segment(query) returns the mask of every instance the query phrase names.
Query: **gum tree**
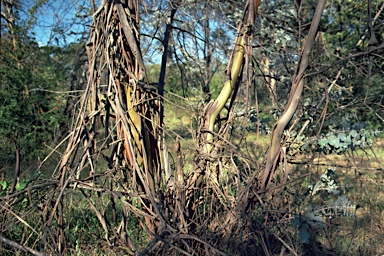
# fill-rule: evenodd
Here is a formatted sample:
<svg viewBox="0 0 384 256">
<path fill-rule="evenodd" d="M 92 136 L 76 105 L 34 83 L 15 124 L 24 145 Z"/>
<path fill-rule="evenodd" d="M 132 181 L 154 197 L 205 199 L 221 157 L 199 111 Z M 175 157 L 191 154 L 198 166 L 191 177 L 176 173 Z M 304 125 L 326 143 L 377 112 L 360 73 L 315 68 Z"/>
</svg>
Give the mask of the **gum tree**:
<svg viewBox="0 0 384 256">
<path fill-rule="evenodd" d="M 335 5 L 327 6 L 325 0 L 305 2 L 296 1 L 283 3 L 272 1 L 264 5 L 255 0 L 245 1 L 243 14 L 237 24 L 233 47 L 225 74 L 226 79 L 217 97 L 205 97 L 194 111 L 198 119 L 193 129 L 194 157 L 191 163 L 185 163 L 178 136 L 171 154 L 167 151 L 174 137 L 167 127 L 163 114 L 167 112 L 163 105 L 167 101 L 166 84 L 170 62 L 191 59 L 192 53 L 204 60 L 200 70 L 203 92 L 209 94 L 210 78 L 209 57 L 214 43 L 212 38 L 213 30 L 207 13 L 195 11 L 205 7 L 221 9 L 223 1 L 201 2 L 196 8 L 189 6 L 194 1 L 155 1 L 160 11 L 145 5 L 141 6 L 148 13 L 143 20 L 149 24 L 157 23 L 153 31 L 140 22 L 140 2 L 136 0 L 122 1 L 105 0 L 94 12 L 89 41 L 86 46 L 88 56 L 87 85 L 81 100 L 77 118 L 73 129 L 65 140 L 66 148 L 52 180 L 6 196 L 1 199 L 29 203 L 31 193 L 39 194 L 41 200 L 37 203 L 41 220 L 33 226 L 34 240 L 41 242 L 45 252 L 63 254 L 74 247 L 79 236 L 92 239 L 92 235 L 113 250 L 132 255 L 162 254 L 213 255 L 284 254 L 287 250 L 295 256 L 303 252 L 297 241 L 315 239 L 310 237 L 308 222 L 305 227 L 305 239 L 296 240 L 296 233 L 301 231 L 289 224 L 293 217 L 300 224 L 306 220 L 296 206 L 306 199 L 303 190 L 296 182 L 309 176 L 312 169 L 306 166 L 295 173 L 290 161 L 298 144 L 301 153 L 310 155 L 312 162 L 297 163 L 300 167 L 314 164 L 313 158 L 327 148 L 334 150 L 348 138 L 356 140 L 358 132 L 327 138 L 321 136 L 324 120 L 337 114 L 337 106 L 349 106 L 348 100 L 357 101 L 352 97 L 340 99 L 333 96 L 333 90 L 344 86 L 340 79 L 343 72 L 352 67 L 367 75 L 369 88 L 374 88 L 371 74 L 381 72 L 377 66 L 383 46 L 380 37 L 373 46 L 367 36 L 380 30 L 381 6 L 371 13 L 367 30 L 358 39 L 357 46 L 366 44 L 361 52 L 329 57 L 328 44 L 338 38 L 331 35 L 325 37 L 326 27 L 333 29 L 339 12 L 330 12 Z M 246 133 L 239 124 L 248 122 L 250 104 L 258 105 L 259 99 L 261 108 L 256 110 L 256 118 L 260 125 L 260 112 L 271 103 L 276 119 L 268 139 L 269 144 L 267 152 L 256 143 L 248 144 Z M 142 32 L 144 38 L 161 42 L 162 49 L 161 62 L 158 67 L 159 79 L 150 71 L 152 83 L 148 81 L 143 51 L 151 51 L 155 44 L 145 43 L 146 49 L 141 45 L 140 36 Z M 73 221 L 80 213 L 92 222 L 91 235 L 83 234 L 79 220 Z M 370 90 L 366 90 L 367 99 L 358 103 L 372 108 Z M 167 19 L 150 19 L 152 14 L 167 13 Z M 262 89 L 264 94 L 271 93 L 273 98 L 256 98 Z M 29 239 L 24 239 L 25 246 L 37 248 Z M 374 114 L 381 118 L 380 106 L 376 106 Z M 85 209 L 80 203 L 74 208 L 69 206 L 74 202 L 86 203 Z M 36 209 L 30 206 L 13 203 L 28 210 Z M 322 222 L 322 217 L 314 216 L 312 222 Z M 327 16 L 327 21 L 322 20 L 323 11 Z M 326 183 L 334 185 L 327 175 Z M 245 108 L 247 113 L 240 113 L 240 108 Z M 366 72 L 362 67 L 371 65 Z M 10 243 L 1 236 L 2 242 Z M 359 29 L 350 29 L 353 34 Z M 47 191 L 41 197 L 40 191 Z M 361 95 L 356 84 L 356 92 Z"/>
</svg>

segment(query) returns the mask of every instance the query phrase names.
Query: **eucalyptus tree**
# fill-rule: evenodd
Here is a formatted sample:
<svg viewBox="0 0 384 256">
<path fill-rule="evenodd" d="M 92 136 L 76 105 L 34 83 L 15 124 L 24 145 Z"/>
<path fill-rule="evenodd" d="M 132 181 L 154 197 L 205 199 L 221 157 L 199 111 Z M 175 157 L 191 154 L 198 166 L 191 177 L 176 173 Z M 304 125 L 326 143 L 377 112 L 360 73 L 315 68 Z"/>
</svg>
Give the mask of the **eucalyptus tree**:
<svg viewBox="0 0 384 256">
<path fill-rule="evenodd" d="M 65 250 L 65 237 L 68 235 L 64 229 L 65 203 L 65 189 L 72 184 L 74 188 L 86 189 L 83 194 L 96 215 L 103 228 L 105 238 L 109 244 L 114 239 L 122 246 L 129 246 L 128 252 L 132 253 L 138 249 L 127 234 L 129 228 L 128 220 L 135 216 L 143 229 L 154 242 L 149 244 L 142 252 L 155 250 L 159 238 L 169 240 L 181 250 L 193 250 L 200 251 L 202 245 L 208 246 L 210 251 L 220 253 L 217 249 L 205 242 L 209 237 L 204 236 L 204 241 L 197 236 L 204 234 L 204 225 L 218 225 L 219 211 L 209 218 L 204 208 L 212 206 L 218 211 L 222 206 L 213 206 L 230 203 L 230 198 L 223 198 L 224 202 L 210 202 L 209 192 L 203 184 L 216 186 L 215 194 L 223 196 L 223 188 L 209 176 L 205 177 L 198 169 L 187 174 L 183 173 L 181 164 L 174 170 L 169 169 L 168 153 L 166 147 L 162 148 L 161 95 L 156 95 L 156 90 L 161 94 L 161 88 L 149 86 L 139 41 L 139 16 L 138 1 L 128 1 L 124 3 L 117 3 L 113 1 L 104 1 L 95 13 L 88 48 L 88 84 L 84 94 L 75 128 L 70 136 L 59 167 L 60 179 L 56 202 L 47 219 L 45 226 L 51 227 L 56 218 L 58 225 L 54 230 L 46 229 L 47 234 L 55 234 L 58 252 Z M 243 60 L 246 49 L 250 52 L 249 44 L 252 32 L 251 27 L 254 21 L 259 2 L 250 0 L 245 9 L 244 21 L 239 24 L 239 33 L 236 38 L 228 80 L 216 103 L 207 113 L 207 129 L 211 129 L 211 124 L 217 117 L 209 118 L 209 114 L 220 112 L 223 106 L 240 82 L 239 75 L 245 62 Z M 87 184 L 87 179 L 92 179 L 97 188 L 105 181 L 109 184 L 110 192 L 108 196 L 113 205 L 112 210 L 117 219 L 112 221 L 110 216 L 102 214 L 106 207 L 99 192 L 99 202 L 92 202 L 92 191 Z M 99 161 L 106 161 L 110 175 L 106 177 L 101 165 L 95 164 Z M 209 153 L 212 142 L 208 135 L 202 149 Z M 227 211 L 225 218 L 229 218 L 229 226 L 234 225 L 232 213 Z M 201 202 L 198 189 L 204 189 L 205 200 Z M 123 216 L 117 218 L 118 204 L 122 206 Z M 84 147 L 84 153 L 76 154 L 79 147 Z M 168 250 L 163 245 L 157 250 Z M 188 245 L 183 243 L 183 239 L 189 240 Z"/>
<path fill-rule="evenodd" d="M 357 132 L 359 137 L 376 137 L 378 131 L 383 129 L 383 108 L 377 103 L 382 101 L 383 83 L 381 77 L 383 73 L 382 68 L 376 57 L 382 54 L 383 40 L 381 36 L 384 4 L 376 1 L 361 2 L 348 5 L 336 1 L 325 9 L 319 34 L 317 39 L 307 77 L 308 85 L 305 89 L 302 102 L 295 122 L 304 124 L 299 130 L 290 129 L 292 137 L 298 134 L 300 146 L 291 144 L 290 154 L 294 155 L 300 152 L 306 152 L 313 150 L 327 154 L 333 152 L 340 154 L 354 149 L 356 145 L 348 139 L 348 134 Z M 332 139 L 338 136 L 343 138 L 345 134 L 347 139 Z M 309 20 L 310 13 L 302 16 Z M 366 148 L 367 144 L 358 140 L 357 144 L 363 143 Z M 318 118 L 324 120 L 319 123 Z M 322 138 L 318 143 L 318 137 Z"/>
<path fill-rule="evenodd" d="M 87 85 L 82 96 L 74 126 L 65 141 L 67 145 L 52 181 L 3 197 L 9 200 L 28 195 L 42 187 L 50 193 L 38 203 L 41 219 L 34 227 L 34 235 L 46 252 L 64 253 L 78 243 L 79 226 L 70 222 L 77 216 L 69 208 L 73 198 L 86 203 L 86 216 L 93 220 L 94 235 L 115 251 L 133 255 L 160 254 L 284 254 L 286 250 L 295 255 L 301 252 L 300 244 L 290 230 L 298 231 L 288 223 L 296 216 L 302 217 L 297 201 L 302 202 L 305 195 L 298 195 L 307 188 L 299 188 L 298 181 L 310 175 L 315 156 L 332 152 L 341 153 L 354 147 L 367 138 L 361 129 L 354 129 L 343 121 L 335 129 L 330 122 L 349 118 L 348 111 L 371 110 L 361 115 L 378 127 L 382 127 L 382 78 L 381 54 L 384 47 L 381 36 L 383 5 L 368 2 L 366 6 L 356 2 L 353 10 L 360 8 L 361 13 L 355 13 L 341 2 L 327 5 L 325 0 L 313 1 L 271 1 L 261 4 L 256 0 L 243 2 L 244 11 L 239 15 L 237 11 L 241 3 L 233 1 L 147 1 L 142 4 L 137 0 L 120 1 L 104 0 L 94 12 L 87 49 L 88 56 Z M 200 88 L 203 95 L 201 106 L 197 111 L 198 121 L 193 133 L 195 154 L 189 168 L 184 167 L 182 150 L 176 142 L 174 165 L 171 161 L 164 135 L 169 136 L 164 119 L 167 81 L 176 65 L 179 69 L 181 77 L 173 80 Z M 254 103 L 258 106 L 257 113 L 273 111 L 275 118 L 266 153 L 257 143 L 247 144 L 249 138 L 232 136 L 241 116 L 237 111 L 238 104 L 248 106 Z M 212 76 L 223 62 L 228 64 L 224 74 L 224 80 L 217 96 L 212 93 Z M 355 21 L 368 16 L 366 25 L 356 22 L 343 26 L 339 34 L 335 32 L 340 24 L 336 20 L 351 16 Z M 309 165 L 301 172 L 293 173 L 292 158 L 300 154 L 299 160 L 309 156 L 300 166 Z M 156 71 L 147 72 L 146 63 L 151 59 L 158 63 Z M 36 244 L 26 239 L 24 244 L 36 248 Z M 343 42 L 350 35 L 356 42 Z M 234 43 L 228 52 L 228 42 L 232 39 Z M 360 75 L 349 75 L 352 71 Z M 336 43 L 340 39 L 340 48 Z"/>
<path fill-rule="evenodd" d="M 164 60 L 165 57 L 170 68 L 175 67 L 179 70 L 178 74 L 182 77 L 182 87 L 186 89 L 196 88 L 206 95 L 204 99 L 209 100 L 210 90 L 209 85 L 214 74 L 223 63 L 230 52 L 230 42 L 235 38 L 235 19 L 239 21 L 241 10 L 240 3 L 231 1 L 208 1 L 204 2 L 196 1 L 148 1 L 143 7 L 141 18 L 146 25 L 141 31 L 143 36 L 141 38 L 144 56 L 149 62 Z M 164 73 L 164 69 L 161 71 L 166 77 L 174 74 Z M 232 10 L 236 10 L 233 15 Z M 180 86 L 176 84 L 171 86 Z M 167 41 L 167 45 L 163 44 Z M 163 56 L 162 58 L 155 56 Z"/>
</svg>

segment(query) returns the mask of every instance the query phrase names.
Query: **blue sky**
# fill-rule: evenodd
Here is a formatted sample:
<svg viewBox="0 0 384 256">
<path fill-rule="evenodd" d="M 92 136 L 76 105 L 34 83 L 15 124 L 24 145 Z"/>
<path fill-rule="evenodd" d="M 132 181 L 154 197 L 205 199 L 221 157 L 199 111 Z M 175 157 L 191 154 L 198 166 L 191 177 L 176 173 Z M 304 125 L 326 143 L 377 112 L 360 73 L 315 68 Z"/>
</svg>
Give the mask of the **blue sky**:
<svg viewBox="0 0 384 256">
<path fill-rule="evenodd" d="M 58 45 L 62 46 L 69 43 L 77 41 L 81 35 L 74 34 L 80 32 L 89 32 L 86 24 L 90 25 L 91 17 L 89 17 L 85 20 L 80 18 L 78 15 L 85 14 L 85 8 L 90 8 L 90 0 L 47 0 L 45 4 L 38 8 L 35 14 L 36 22 L 31 31 L 34 35 L 33 36 L 40 45 Z M 19 13 L 22 20 L 28 21 L 30 16 L 29 11 L 40 0 L 22 0 L 21 2 L 23 11 Z M 100 1 L 96 0 L 96 5 L 97 7 Z"/>
</svg>

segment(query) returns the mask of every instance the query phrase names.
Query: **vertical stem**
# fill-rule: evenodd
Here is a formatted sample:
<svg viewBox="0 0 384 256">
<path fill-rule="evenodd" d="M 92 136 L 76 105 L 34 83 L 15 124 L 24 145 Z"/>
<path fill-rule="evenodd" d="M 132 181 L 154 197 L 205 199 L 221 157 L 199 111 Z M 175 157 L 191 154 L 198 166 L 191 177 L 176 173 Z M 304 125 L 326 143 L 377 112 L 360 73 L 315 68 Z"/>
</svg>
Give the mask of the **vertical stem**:
<svg viewBox="0 0 384 256">
<path fill-rule="evenodd" d="M 210 36 L 210 29 L 209 20 L 208 18 L 205 20 L 204 29 L 205 40 L 204 43 L 204 54 L 205 68 L 204 79 L 202 87 L 204 102 L 207 103 L 209 102 L 211 98 L 210 91 L 211 69 L 211 57 Z M 208 17 L 210 11 L 210 9 L 208 3 L 205 3 L 205 7 L 204 9 L 206 13 L 206 17 Z"/>
<path fill-rule="evenodd" d="M 168 56 L 169 42 L 169 41 L 172 30 L 172 26 L 173 20 L 177 10 L 178 4 L 179 3 L 174 3 L 170 5 L 172 6 L 171 12 L 168 18 L 166 28 L 164 35 L 164 39 L 162 43 L 164 48 L 164 51 L 162 55 L 161 65 L 159 77 L 158 88 L 158 93 L 161 101 L 159 113 L 160 123 L 161 128 L 163 126 L 164 114 L 164 103 L 163 105 L 164 89 L 165 82 L 166 68 Z"/>
</svg>

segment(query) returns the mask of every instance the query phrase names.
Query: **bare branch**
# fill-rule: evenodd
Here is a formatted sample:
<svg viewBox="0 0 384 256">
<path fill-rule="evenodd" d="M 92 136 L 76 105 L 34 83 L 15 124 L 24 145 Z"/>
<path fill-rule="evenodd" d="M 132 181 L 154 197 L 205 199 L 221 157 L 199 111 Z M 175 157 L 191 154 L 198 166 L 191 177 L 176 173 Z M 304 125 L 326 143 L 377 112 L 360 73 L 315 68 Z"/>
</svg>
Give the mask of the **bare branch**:
<svg viewBox="0 0 384 256">
<path fill-rule="evenodd" d="M 36 256 L 45 256 L 45 254 L 31 248 L 23 245 L 21 245 L 16 242 L 10 240 L 4 237 L 0 234 L 0 241 L 1 241 L 6 244 L 12 247 L 19 249 Z"/>
</svg>

